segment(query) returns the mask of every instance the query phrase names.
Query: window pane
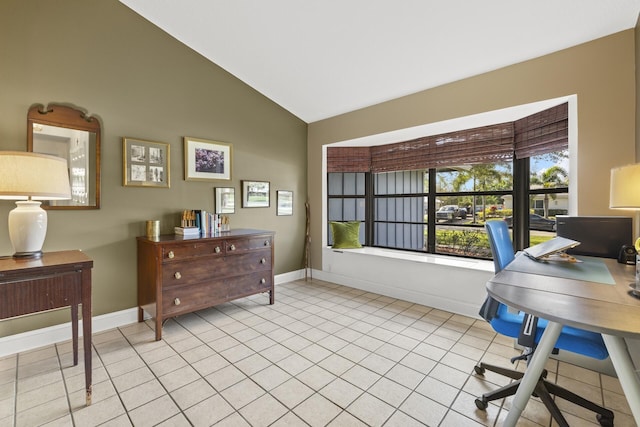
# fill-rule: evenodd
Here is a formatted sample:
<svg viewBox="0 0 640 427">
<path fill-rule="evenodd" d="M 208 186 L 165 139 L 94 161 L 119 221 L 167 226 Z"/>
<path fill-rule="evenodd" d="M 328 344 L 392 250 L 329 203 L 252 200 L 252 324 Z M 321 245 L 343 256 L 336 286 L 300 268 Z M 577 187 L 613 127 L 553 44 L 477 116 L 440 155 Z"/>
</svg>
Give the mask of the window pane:
<svg viewBox="0 0 640 427">
<path fill-rule="evenodd" d="M 384 198 L 377 198 L 375 201 L 375 220 L 380 221 L 387 221 L 388 219 L 388 213 L 387 215 L 388 207 L 388 199 Z"/>
<path fill-rule="evenodd" d="M 356 191 L 355 195 L 360 195 L 364 196 L 366 188 L 365 187 L 365 174 L 363 173 L 357 173 L 356 176 Z"/>
<path fill-rule="evenodd" d="M 351 221 L 356 220 L 356 200 L 358 199 L 343 199 L 343 220 L 347 221 Z"/>
<path fill-rule="evenodd" d="M 561 188 L 568 187 L 569 167 L 569 161 L 568 150 L 556 152 L 535 156 L 530 158 L 530 189 L 556 188 Z"/>
<path fill-rule="evenodd" d="M 342 199 L 328 199 L 328 217 L 329 221 L 339 221 L 343 220 L 343 204 Z"/>
<path fill-rule="evenodd" d="M 491 258 L 491 253 L 484 227 L 457 227 L 442 225 L 436 225 L 436 253 L 456 255 L 480 258 Z"/>
<path fill-rule="evenodd" d="M 328 173 L 328 186 L 327 190 L 329 195 L 342 195 L 343 193 L 342 176 L 344 175 L 341 173 Z"/>
<path fill-rule="evenodd" d="M 568 212 L 568 193 L 548 193 L 544 194 L 532 194 L 530 198 L 529 233 L 531 245 L 541 243 L 554 237 L 556 234 L 557 225 L 556 220 L 556 215 L 566 215 Z"/>
<path fill-rule="evenodd" d="M 505 162 L 493 164 L 465 165 L 457 167 L 453 167 L 438 169 L 436 173 L 436 188 L 438 192 L 488 191 L 495 190 L 511 190 L 513 186 L 512 162 Z"/>
<path fill-rule="evenodd" d="M 388 223 L 375 223 L 375 236 L 374 245 L 377 246 L 401 249 L 423 251 L 426 247 L 426 225 L 420 224 Z"/>
<path fill-rule="evenodd" d="M 374 194 L 379 195 L 383 195 L 387 194 L 387 174 L 385 173 L 382 173 L 378 174 L 374 174 Z"/>
<path fill-rule="evenodd" d="M 347 195 L 356 195 L 356 174 L 354 173 L 344 173 L 344 178 L 343 176 L 344 184 L 343 182 L 344 190 L 343 188 L 344 193 L 342 194 Z"/>
<path fill-rule="evenodd" d="M 365 209 L 366 204 L 365 203 L 365 199 L 361 198 L 357 198 L 359 199 L 356 199 L 356 207 L 357 211 L 356 212 L 356 219 L 360 221 L 364 221 L 366 220 Z"/>
</svg>

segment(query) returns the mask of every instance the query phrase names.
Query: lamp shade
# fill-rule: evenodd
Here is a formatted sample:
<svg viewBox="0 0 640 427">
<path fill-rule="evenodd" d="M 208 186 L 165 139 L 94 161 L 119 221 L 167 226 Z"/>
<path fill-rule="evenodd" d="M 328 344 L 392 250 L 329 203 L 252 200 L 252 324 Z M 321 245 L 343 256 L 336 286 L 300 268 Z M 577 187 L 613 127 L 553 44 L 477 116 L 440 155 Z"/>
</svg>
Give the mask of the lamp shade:
<svg viewBox="0 0 640 427">
<path fill-rule="evenodd" d="M 9 236 L 15 251 L 14 257 L 37 257 L 41 255 L 47 228 L 47 214 L 40 206 L 40 200 L 70 199 L 70 186 L 66 160 L 53 156 L 27 152 L 20 152 L 0 151 L 0 198 L 16 200 L 17 207 L 10 212 L 8 220 Z"/>
<path fill-rule="evenodd" d="M 640 163 L 615 168 L 611 169 L 610 190 L 610 208 L 621 209 L 627 209 L 631 210 L 640 209 Z"/>
<path fill-rule="evenodd" d="M 0 151 L 0 198 L 4 199 L 19 200 L 30 198 L 34 200 L 59 200 L 71 198 L 70 192 L 69 177 L 66 160 L 58 157 L 29 152 Z"/>
</svg>

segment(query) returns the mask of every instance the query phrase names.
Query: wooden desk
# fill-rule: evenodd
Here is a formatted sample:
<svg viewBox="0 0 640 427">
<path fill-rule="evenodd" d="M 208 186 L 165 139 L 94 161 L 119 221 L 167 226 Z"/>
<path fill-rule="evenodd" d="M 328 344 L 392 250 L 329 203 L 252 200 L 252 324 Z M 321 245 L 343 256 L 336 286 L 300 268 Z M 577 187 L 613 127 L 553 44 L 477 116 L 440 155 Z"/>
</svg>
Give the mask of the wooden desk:
<svg viewBox="0 0 640 427">
<path fill-rule="evenodd" d="M 0 319 L 4 319 L 63 307 L 70 306 L 73 341 L 73 360 L 75 366 L 78 362 L 78 304 L 82 304 L 84 359 L 86 394 L 86 404 L 91 405 L 92 381 L 91 320 L 91 270 L 94 262 L 80 250 L 43 253 L 41 258 L 37 259 L 5 257 L 0 259 Z"/>
<path fill-rule="evenodd" d="M 609 284 L 547 275 L 551 268 L 545 269 L 545 264 L 532 261 L 520 254 L 512 263 L 493 277 L 486 285 L 489 294 L 497 300 L 511 307 L 536 315 L 549 321 L 516 394 L 510 411 L 505 421 L 505 426 L 515 426 L 533 391 L 537 381 L 564 325 L 601 333 L 636 422 L 640 425 L 640 384 L 623 337 L 640 338 L 640 300 L 628 295 L 629 284 L 634 281 L 634 266 L 619 264 L 613 259 L 578 257 L 588 261 L 604 262 L 615 284 Z M 526 260 L 531 263 L 534 268 L 527 272 L 514 270 L 512 266 Z M 570 268 L 579 269 L 581 265 L 577 264 Z M 536 268 L 538 274 L 532 273 Z"/>
</svg>

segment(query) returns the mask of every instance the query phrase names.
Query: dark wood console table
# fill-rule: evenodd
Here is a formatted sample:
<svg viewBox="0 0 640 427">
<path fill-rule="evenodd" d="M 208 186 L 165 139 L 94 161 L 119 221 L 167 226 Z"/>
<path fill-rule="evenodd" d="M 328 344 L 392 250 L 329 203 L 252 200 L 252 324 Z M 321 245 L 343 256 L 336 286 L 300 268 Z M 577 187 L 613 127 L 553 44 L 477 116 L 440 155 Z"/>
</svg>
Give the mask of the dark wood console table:
<svg viewBox="0 0 640 427">
<path fill-rule="evenodd" d="M 86 404 L 90 406 L 92 391 L 91 307 L 91 270 L 94 262 L 80 250 L 43 253 L 42 258 L 16 258 L 10 257 L 0 258 L 0 319 L 4 319 L 70 306 L 73 341 L 73 360 L 75 366 L 78 362 L 78 304 L 82 304 L 84 359 L 86 394 Z"/>
</svg>

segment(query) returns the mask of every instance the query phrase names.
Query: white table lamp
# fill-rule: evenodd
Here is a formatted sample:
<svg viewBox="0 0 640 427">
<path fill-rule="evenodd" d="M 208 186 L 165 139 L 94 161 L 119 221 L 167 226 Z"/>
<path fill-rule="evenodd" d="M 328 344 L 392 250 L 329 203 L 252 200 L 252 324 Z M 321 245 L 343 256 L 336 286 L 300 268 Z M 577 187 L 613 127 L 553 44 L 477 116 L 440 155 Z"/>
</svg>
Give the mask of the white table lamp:
<svg viewBox="0 0 640 427">
<path fill-rule="evenodd" d="M 611 169 L 610 192 L 610 208 L 621 209 L 636 210 L 640 210 L 640 163 Z"/>
<path fill-rule="evenodd" d="M 610 202 L 609 207 L 613 209 L 633 210 L 637 211 L 634 225 L 635 233 L 640 233 L 640 226 L 638 214 L 640 214 L 640 163 L 613 168 L 611 169 L 610 188 Z"/>
<path fill-rule="evenodd" d="M 610 208 L 617 209 L 636 210 L 634 229 L 636 234 L 640 233 L 640 163 L 610 169 L 611 170 L 610 191 Z M 640 256 L 636 255 L 636 273 L 635 282 L 630 285 L 632 288 L 630 294 L 640 299 Z M 640 237 L 633 243 L 636 249 L 640 254 Z"/>
<path fill-rule="evenodd" d="M 0 151 L 0 199 L 16 200 L 17 207 L 10 212 L 8 220 L 9 236 L 15 252 L 13 257 L 41 257 L 47 226 L 47 212 L 40 207 L 40 200 L 61 200 L 70 198 L 69 177 L 66 160 L 58 157 L 29 152 L 22 152 Z"/>
</svg>

